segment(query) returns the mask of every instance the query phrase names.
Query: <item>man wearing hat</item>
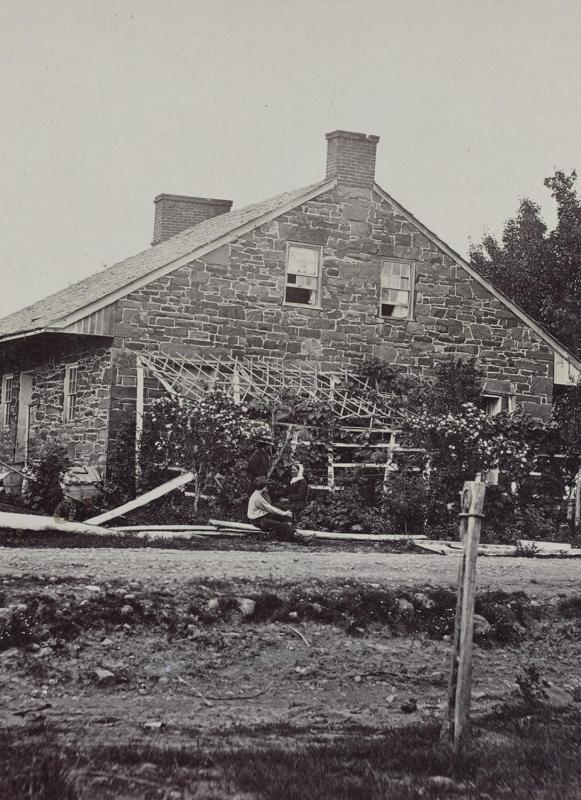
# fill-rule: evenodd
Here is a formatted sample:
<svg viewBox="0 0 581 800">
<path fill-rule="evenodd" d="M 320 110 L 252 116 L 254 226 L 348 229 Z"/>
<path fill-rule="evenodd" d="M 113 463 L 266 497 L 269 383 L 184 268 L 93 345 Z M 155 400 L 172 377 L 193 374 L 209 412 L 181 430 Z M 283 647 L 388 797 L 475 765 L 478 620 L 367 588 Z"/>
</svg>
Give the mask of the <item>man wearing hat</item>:
<svg viewBox="0 0 581 800">
<path fill-rule="evenodd" d="M 270 451 L 272 444 L 272 440 L 263 435 L 258 441 L 255 449 L 250 456 L 247 465 L 247 472 L 251 487 L 257 477 L 267 478 L 270 467 L 271 459 Z"/>
</svg>

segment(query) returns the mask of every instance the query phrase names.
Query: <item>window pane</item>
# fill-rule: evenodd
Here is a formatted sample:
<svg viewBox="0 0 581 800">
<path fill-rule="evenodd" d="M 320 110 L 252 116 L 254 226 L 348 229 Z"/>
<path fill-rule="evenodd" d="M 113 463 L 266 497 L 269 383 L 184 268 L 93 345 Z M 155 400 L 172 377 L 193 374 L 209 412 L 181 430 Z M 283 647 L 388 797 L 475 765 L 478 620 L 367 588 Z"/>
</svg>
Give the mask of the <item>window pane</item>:
<svg viewBox="0 0 581 800">
<path fill-rule="evenodd" d="M 300 287 L 286 286 L 285 301 L 291 303 L 297 303 L 302 304 L 315 305 L 315 292 L 309 289 Z"/>
<path fill-rule="evenodd" d="M 319 251 L 314 249 L 291 246 L 289 249 L 289 260 L 288 271 L 296 274 L 303 275 L 318 276 Z"/>
<path fill-rule="evenodd" d="M 398 318 L 403 319 L 407 318 L 408 314 L 408 308 L 407 306 L 391 304 L 392 303 L 381 303 L 381 316 L 383 317 Z"/>
<path fill-rule="evenodd" d="M 382 292 L 382 299 L 389 303 L 408 305 L 409 292 L 405 291 L 389 289 L 387 290 L 384 289 Z"/>
</svg>

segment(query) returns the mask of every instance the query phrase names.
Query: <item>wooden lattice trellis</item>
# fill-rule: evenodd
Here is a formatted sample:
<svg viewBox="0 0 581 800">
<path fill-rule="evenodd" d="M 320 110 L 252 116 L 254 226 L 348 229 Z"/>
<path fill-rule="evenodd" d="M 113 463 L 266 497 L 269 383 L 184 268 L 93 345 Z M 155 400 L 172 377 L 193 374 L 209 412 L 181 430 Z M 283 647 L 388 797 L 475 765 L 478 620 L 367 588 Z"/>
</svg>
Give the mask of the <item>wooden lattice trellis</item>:
<svg viewBox="0 0 581 800">
<path fill-rule="evenodd" d="M 365 444 L 350 442 L 336 442 L 330 455 L 327 475 L 328 487 L 335 487 L 335 469 L 366 469 L 383 470 L 386 477 L 393 465 L 393 453 L 400 450 L 395 439 L 399 414 L 388 407 L 387 399 L 379 405 L 372 399 L 378 395 L 367 380 L 361 378 L 339 365 L 328 366 L 313 362 L 252 356 L 241 358 L 201 353 L 189 357 L 167 356 L 160 354 L 139 354 L 138 369 L 154 376 L 170 394 L 199 399 L 208 391 L 221 389 L 239 403 L 255 398 L 277 401 L 288 392 L 302 394 L 315 400 L 327 402 L 331 411 L 337 418 L 342 432 L 370 434 Z M 375 463 L 341 459 L 341 452 L 352 452 L 356 448 L 368 451 L 375 449 L 385 451 L 385 458 Z M 370 436 L 378 441 L 369 442 Z"/>
</svg>

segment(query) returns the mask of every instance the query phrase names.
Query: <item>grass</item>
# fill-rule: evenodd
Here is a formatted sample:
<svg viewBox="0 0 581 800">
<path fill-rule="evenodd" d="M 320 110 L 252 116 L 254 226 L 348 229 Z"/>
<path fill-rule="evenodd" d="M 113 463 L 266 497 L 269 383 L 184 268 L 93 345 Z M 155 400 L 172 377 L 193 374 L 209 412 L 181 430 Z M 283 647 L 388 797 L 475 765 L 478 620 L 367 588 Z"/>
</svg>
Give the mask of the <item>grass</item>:
<svg viewBox="0 0 581 800">
<path fill-rule="evenodd" d="M 365 586 L 326 584 L 322 585 L 274 587 L 261 591 L 253 586 L 239 586 L 235 594 L 230 586 L 192 584 L 187 591 L 177 594 L 167 591 L 136 589 L 130 590 L 117 581 L 100 587 L 100 591 L 87 594 L 83 582 L 71 580 L 66 589 L 63 580 L 48 584 L 45 578 L 27 576 L 10 582 L 1 592 L 3 604 L 14 606 L 12 613 L 0 622 L 0 651 L 13 647 L 24 647 L 50 639 L 56 643 L 73 640 L 85 630 L 116 630 L 129 622 L 132 628 L 143 628 L 169 637 L 186 636 L 194 629 L 203 629 L 222 622 L 261 623 L 275 622 L 292 623 L 307 621 L 335 625 L 351 635 L 360 636 L 374 626 L 386 626 L 393 636 L 422 633 L 439 640 L 453 631 L 456 601 L 455 592 L 444 588 L 379 589 Z M 515 643 L 524 638 L 531 623 L 542 615 L 560 613 L 550 606 L 532 605 L 524 593 L 484 592 L 476 597 L 476 612 L 485 615 L 493 630 L 484 642 L 488 645 Z M 242 621 L 237 600 L 243 595 L 255 601 L 255 611 Z M 208 608 L 208 600 L 214 596 L 218 601 L 214 609 Z"/>
<path fill-rule="evenodd" d="M 221 800 L 242 792 L 257 800 L 431 800 L 448 796 L 487 799 L 509 797 L 513 800 L 572 800 L 579 797 L 578 785 L 581 778 L 581 713 L 577 709 L 562 713 L 522 706 L 506 707 L 480 721 L 470 744 L 460 755 L 454 752 L 447 741 L 441 740 L 439 726 L 433 722 L 384 731 L 358 731 L 338 736 L 332 743 L 320 744 L 283 736 L 280 744 L 264 746 L 264 740 L 237 749 L 234 742 L 224 741 L 224 748 L 207 751 L 197 740 L 184 742 L 182 747 L 172 747 L 153 740 L 150 744 L 122 743 L 90 749 L 59 749 L 54 736 L 20 741 L 7 730 L 0 735 L 0 796 L 35 800 L 81 800 L 74 786 L 84 786 L 91 775 L 107 776 L 111 785 L 124 781 L 123 797 L 148 799 L 159 796 L 158 788 L 172 786 L 191 797 L 206 796 Z M 135 777 L 143 774 L 142 764 L 153 766 L 148 789 Z M 199 787 L 211 783 L 211 794 L 198 793 Z M 278 730 L 271 728 L 269 742 Z"/>
</svg>

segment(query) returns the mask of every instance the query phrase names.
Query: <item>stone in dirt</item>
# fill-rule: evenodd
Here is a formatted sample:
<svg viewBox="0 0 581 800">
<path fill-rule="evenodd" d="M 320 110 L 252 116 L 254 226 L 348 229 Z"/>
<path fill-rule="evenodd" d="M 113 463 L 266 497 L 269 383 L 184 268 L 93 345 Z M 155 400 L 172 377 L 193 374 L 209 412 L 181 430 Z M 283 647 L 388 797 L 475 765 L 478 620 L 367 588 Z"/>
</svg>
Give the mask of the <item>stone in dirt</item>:
<svg viewBox="0 0 581 800">
<path fill-rule="evenodd" d="M 207 605 L 208 611 L 216 613 L 219 609 L 219 602 L 218 598 L 213 598 L 208 601 Z"/>
<path fill-rule="evenodd" d="M 131 605 L 127 604 L 123 606 L 122 607 L 120 612 L 122 617 L 126 617 L 130 616 L 134 613 L 134 609 Z"/>
<path fill-rule="evenodd" d="M 400 709 L 405 713 L 414 713 L 417 709 L 417 700 L 414 698 L 409 698 L 408 700 L 401 704 Z"/>
<path fill-rule="evenodd" d="M 490 635 L 492 631 L 492 627 L 488 621 L 481 615 L 475 614 L 473 620 L 474 618 L 474 627 L 473 629 L 474 637 L 479 638 L 484 638 Z"/>
<path fill-rule="evenodd" d="M 243 617 L 246 618 L 252 616 L 254 613 L 256 605 L 255 601 L 248 598 L 239 598 L 237 601 L 238 605 Z"/>
<path fill-rule="evenodd" d="M 152 731 L 158 731 L 165 727 L 166 723 L 162 721 L 148 721 L 143 724 L 143 727 L 147 730 Z"/>
<path fill-rule="evenodd" d="M 424 609 L 431 609 L 435 607 L 435 602 L 424 593 L 420 592 L 414 594 L 412 600 L 413 598 L 414 605 L 418 606 Z"/>
<path fill-rule="evenodd" d="M 94 668 L 93 675 L 99 685 L 103 686 L 112 684 L 116 682 L 116 678 L 115 674 L 111 671 L 106 669 L 100 668 Z"/>
<path fill-rule="evenodd" d="M 399 598 L 397 601 L 397 608 L 400 615 L 404 618 L 409 618 L 413 616 L 415 612 L 414 606 L 411 602 L 404 598 Z"/>
</svg>

